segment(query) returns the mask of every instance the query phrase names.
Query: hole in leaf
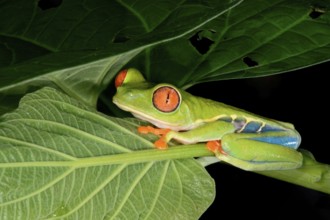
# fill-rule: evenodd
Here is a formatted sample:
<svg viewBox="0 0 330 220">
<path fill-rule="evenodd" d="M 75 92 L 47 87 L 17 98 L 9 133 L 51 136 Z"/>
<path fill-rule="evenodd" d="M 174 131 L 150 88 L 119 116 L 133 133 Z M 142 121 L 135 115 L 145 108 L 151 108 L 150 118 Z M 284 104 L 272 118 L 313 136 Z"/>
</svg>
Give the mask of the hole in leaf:
<svg viewBox="0 0 330 220">
<path fill-rule="evenodd" d="M 317 6 L 312 6 L 312 10 L 309 15 L 312 19 L 315 19 L 319 17 L 325 13 L 326 12 L 326 8 L 325 7 Z"/>
<path fill-rule="evenodd" d="M 131 39 L 127 36 L 122 35 L 118 34 L 113 38 L 112 42 L 115 43 L 123 43 Z"/>
<path fill-rule="evenodd" d="M 243 61 L 248 67 L 251 67 L 258 66 L 258 62 L 257 62 L 249 57 L 245 57 L 244 56 Z"/>
<path fill-rule="evenodd" d="M 46 10 L 51 8 L 55 8 L 59 6 L 60 4 L 61 6 L 62 0 L 39 0 L 38 5 L 38 7 L 42 9 L 42 10 Z"/>
<path fill-rule="evenodd" d="M 190 43 L 191 43 L 200 54 L 205 54 L 209 51 L 210 47 L 214 42 L 214 41 L 208 38 L 207 35 L 216 33 L 214 32 L 216 31 L 211 30 L 207 31 L 200 31 L 196 33 L 196 34 L 189 38 Z"/>
</svg>

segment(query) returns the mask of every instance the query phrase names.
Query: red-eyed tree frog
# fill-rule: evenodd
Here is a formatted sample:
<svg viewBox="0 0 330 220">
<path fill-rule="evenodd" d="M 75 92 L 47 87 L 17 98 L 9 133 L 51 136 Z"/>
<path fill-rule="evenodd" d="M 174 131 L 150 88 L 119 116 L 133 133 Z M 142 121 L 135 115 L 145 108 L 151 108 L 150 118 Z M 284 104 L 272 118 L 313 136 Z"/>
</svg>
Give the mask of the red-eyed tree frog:
<svg viewBox="0 0 330 220">
<path fill-rule="evenodd" d="M 154 85 L 146 81 L 140 72 L 133 68 L 129 68 L 120 72 L 116 77 L 115 84 L 117 91 L 112 101 L 120 108 L 131 113 L 137 118 L 148 121 L 157 127 L 146 126 L 142 126 L 137 129 L 141 133 L 153 133 L 161 137 L 154 143 L 155 147 L 161 149 L 166 149 L 169 141 L 172 139 L 184 144 L 189 144 L 205 142 L 208 149 L 215 153 L 218 158 L 233 165 L 246 170 L 274 170 L 293 169 L 301 166 L 303 158 L 300 152 L 296 150 L 299 146 L 301 139 L 299 134 L 294 128 L 292 124 L 265 118 L 231 106 L 222 103 L 199 97 L 194 96 L 169 84 L 162 84 Z"/>
</svg>

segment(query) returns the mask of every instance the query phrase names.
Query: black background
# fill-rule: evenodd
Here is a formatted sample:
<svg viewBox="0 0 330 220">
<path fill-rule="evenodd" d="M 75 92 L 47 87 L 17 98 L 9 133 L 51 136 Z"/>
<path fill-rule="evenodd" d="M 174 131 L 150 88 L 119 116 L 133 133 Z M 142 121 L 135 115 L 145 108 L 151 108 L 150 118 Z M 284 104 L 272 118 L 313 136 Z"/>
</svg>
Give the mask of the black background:
<svg viewBox="0 0 330 220">
<path fill-rule="evenodd" d="M 269 118 L 293 123 L 302 137 L 302 143 L 300 147 L 312 152 L 317 161 L 330 164 L 329 143 L 328 137 L 330 137 L 328 128 L 330 124 L 329 97 L 329 81 L 327 77 L 330 66 L 329 62 L 298 70 L 268 77 L 234 80 L 229 80 L 205 83 L 193 86 L 187 91 L 193 94 L 229 104 Z M 330 219 L 330 195 L 319 192 L 260 175 L 223 164 L 217 163 L 206 168 L 216 183 L 216 197 L 214 202 L 200 219 L 222 219 L 228 217 L 236 219 L 244 218 L 249 219 L 284 219 L 289 218 L 300 219 Z"/>
</svg>

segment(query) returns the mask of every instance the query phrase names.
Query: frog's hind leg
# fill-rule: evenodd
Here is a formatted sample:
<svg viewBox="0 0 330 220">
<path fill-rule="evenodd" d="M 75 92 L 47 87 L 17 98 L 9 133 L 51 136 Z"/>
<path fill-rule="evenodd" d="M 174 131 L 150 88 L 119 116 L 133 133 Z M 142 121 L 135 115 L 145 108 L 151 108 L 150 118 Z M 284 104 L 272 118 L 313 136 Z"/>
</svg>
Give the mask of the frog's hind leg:
<svg viewBox="0 0 330 220">
<path fill-rule="evenodd" d="M 282 132 L 252 133 L 233 133 L 225 135 L 221 140 L 221 151 L 215 152 L 218 158 L 240 168 L 247 170 L 275 170 L 292 169 L 300 167 L 302 164 L 302 157 L 301 153 L 295 150 L 295 146 L 300 144 L 300 136 L 298 136 L 293 132 L 282 131 Z"/>
</svg>

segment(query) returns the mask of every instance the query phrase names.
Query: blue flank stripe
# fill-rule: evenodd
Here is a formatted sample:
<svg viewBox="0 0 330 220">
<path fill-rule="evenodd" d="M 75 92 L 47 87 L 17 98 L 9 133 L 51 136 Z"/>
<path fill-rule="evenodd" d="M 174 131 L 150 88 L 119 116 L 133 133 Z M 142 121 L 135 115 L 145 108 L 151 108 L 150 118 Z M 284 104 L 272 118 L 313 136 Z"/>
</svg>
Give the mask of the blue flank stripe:
<svg viewBox="0 0 330 220">
<path fill-rule="evenodd" d="M 246 124 L 245 128 L 239 133 L 256 133 L 260 128 L 262 124 L 259 122 L 251 121 L 253 122 L 248 122 L 250 123 Z"/>
<path fill-rule="evenodd" d="M 265 132 L 278 131 L 285 131 L 285 130 L 279 127 L 274 127 L 267 124 L 262 128 L 261 132 Z"/>
<path fill-rule="evenodd" d="M 233 122 L 234 124 L 238 131 L 239 130 L 243 127 L 245 128 L 241 131 L 238 133 L 257 133 L 262 125 L 262 123 L 257 121 L 254 121 L 248 122 L 245 126 L 245 122 L 243 121 L 236 121 L 236 120 Z M 271 126 L 267 124 L 261 128 L 260 133 L 270 132 L 279 131 L 285 131 L 285 130 L 279 127 Z"/>
<path fill-rule="evenodd" d="M 263 142 L 267 142 L 267 143 L 280 145 L 291 148 L 296 149 L 297 149 L 299 145 L 300 139 L 299 137 L 285 136 L 268 136 L 263 137 L 258 137 L 252 138 L 250 139 L 259 141 Z"/>
</svg>

